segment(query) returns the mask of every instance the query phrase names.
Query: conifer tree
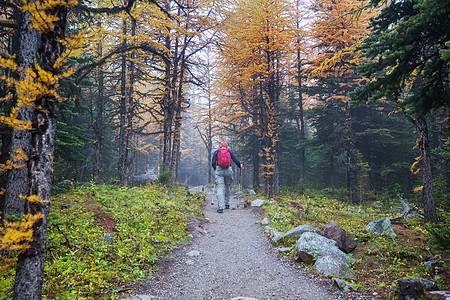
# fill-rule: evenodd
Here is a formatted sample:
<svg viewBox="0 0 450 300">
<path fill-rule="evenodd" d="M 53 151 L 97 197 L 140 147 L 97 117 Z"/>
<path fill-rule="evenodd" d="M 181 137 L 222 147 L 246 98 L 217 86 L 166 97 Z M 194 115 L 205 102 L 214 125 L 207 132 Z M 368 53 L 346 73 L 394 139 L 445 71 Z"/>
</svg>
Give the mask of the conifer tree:
<svg viewBox="0 0 450 300">
<path fill-rule="evenodd" d="M 434 199 L 433 186 L 430 159 L 430 151 L 426 118 L 427 113 L 435 111 L 441 107 L 450 108 L 449 81 L 449 63 L 442 54 L 450 38 L 450 7 L 447 1 L 437 0 L 415 0 L 403 2 L 389 1 L 385 3 L 380 1 L 372 1 L 372 5 L 382 7 L 380 15 L 371 21 L 371 34 L 364 42 L 362 46 L 363 56 L 370 60 L 359 68 L 362 75 L 372 79 L 352 94 L 356 102 L 374 101 L 384 99 L 391 101 L 404 111 L 415 125 L 418 135 L 418 140 L 423 188 L 423 196 L 425 219 L 431 222 L 437 222 L 437 217 Z"/>
</svg>

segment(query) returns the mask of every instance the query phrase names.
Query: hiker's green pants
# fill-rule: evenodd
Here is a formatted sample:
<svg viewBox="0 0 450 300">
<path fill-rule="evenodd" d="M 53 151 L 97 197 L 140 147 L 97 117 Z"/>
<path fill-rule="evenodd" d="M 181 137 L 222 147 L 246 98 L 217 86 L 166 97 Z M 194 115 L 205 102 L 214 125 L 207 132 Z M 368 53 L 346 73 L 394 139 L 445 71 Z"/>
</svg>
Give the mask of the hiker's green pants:
<svg viewBox="0 0 450 300">
<path fill-rule="evenodd" d="M 231 166 L 226 169 L 217 166 L 215 172 L 215 182 L 217 189 L 217 193 L 218 209 L 224 209 L 224 205 L 230 205 L 231 184 L 233 180 L 233 172 Z"/>
</svg>

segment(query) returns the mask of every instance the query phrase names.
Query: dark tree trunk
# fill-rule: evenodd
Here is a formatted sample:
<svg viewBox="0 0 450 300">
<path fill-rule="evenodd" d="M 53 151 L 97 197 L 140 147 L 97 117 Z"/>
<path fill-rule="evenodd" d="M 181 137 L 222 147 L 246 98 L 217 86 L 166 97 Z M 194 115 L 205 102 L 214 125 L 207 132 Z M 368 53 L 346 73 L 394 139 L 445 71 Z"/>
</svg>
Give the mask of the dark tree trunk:
<svg viewBox="0 0 450 300">
<path fill-rule="evenodd" d="M 253 189 L 259 189 L 260 184 L 259 177 L 260 162 L 259 155 L 259 144 L 257 138 L 255 138 L 253 144 L 252 164 L 253 168 Z"/>
<path fill-rule="evenodd" d="M 131 99 L 131 86 L 128 82 L 128 72 L 132 70 L 127 67 L 127 59 L 126 54 L 122 54 L 121 86 L 120 113 L 119 144 L 119 155 L 118 170 L 119 180 L 122 185 L 127 185 L 130 176 L 131 156 L 130 142 L 131 126 L 131 114 L 130 109 Z M 123 20 L 123 33 L 125 37 L 127 33 L 127 27 L 126 20 Z M 127 40 L 124 38 L 123 44 L 127 45 Z"/>
<path fill-rule="evenodd" d="M 165 67 L 164 84 L 164 93 L 162 101 L 163 123 L 163 165 L 166 170 L 170 170 L 172 158 L 171 159 L 172 147 L 172 127 L 174 115 L 173 108 L 173 93 L 171 81 L 171 66 L 172 58 L 166 63 Z M 171 38 L 168 34 L 165 38 L 165 47 L 171 52 Z M 170 11 L 170 0 L 166 0 L 165 7 L 166 11 Z M 170 28 L 166 29 L 170 32 Z"/>
<path fill-rule="evenodd" d="M 301 65 L 300 38 L 297 41 L 297 72 L 298 94 L 298 103 L 299 109 L 298 113 L 297 126 L 299 126 L 300 139 L 300 143 L 303 143 L 305 140 L 305 132 L 304 111 L 303 107 L 302 88 L 302 74 Z M 300 178 L 303 182 L 305 178 L 305 149 L 303 145 L 300 150 L 299 171 Z M 297 29 L 300 29 L 300 25 L 297 20 Z M 299 1 L 297 1 L 297 9 L 299 9 Z"/>
<path fill-rule="evenodd" d="M 333 193 L 335 188 L 334 171 L 334 155 L 332 150 L 330 153 L 330 183 Z"/>
<path fill-rule="evenodd" d="M 352 141 L 349 141 L 347 153 L 347 169 L 348 187 L 350 191 L 351 195 L 351 202 L 354 204 L 359 204 L 359 201 L 357 187 L 357 171 L 356 158 L 354 146 Z"/>
<path fill-rule="evenodd" d="M 11 159 L 15 164 L 22 167 L 12 169 L 3 176 L 0 180 L 5 191 L 4 195 L 0 195 L 0 209 L 3 215 L 9 215 L 19 217 L 24 210 L 25 200 L 18 196 L 26 194 L 29 184 L 29 179 L 28 177 L 29 171 L 24 160 L 14 160 L 9 154 L 17 154 L 15 150 L 21 150 L 29 159 L 31 148 L 31 134 L 29 130 L 24 130 L 16 128 L 7 128 L 6 134 L 2 137 L 2 152 L 6 156 L 1 160 Z M 37 31 L 29 27 L 29 13 L 23 14 L 17 10 L 15 13 L 15 18 L 19 27 L 14 37 L 14 43 L 13 48 L 17 53 L 18 60 L 17 61 L 18 65 L 25 70 L 32 67 L 35 62 L 39 35 Z M 34 109 L 27 107 L 21 107 L 17 119 L 25 121 L 31 121 L 33 117 Z M 17 102 L 17 95 L 15 92 L 12 105 L 15 106 Z M 25 78 L 24 72 L 18 76 L 21 80 Z"/>
<path fill-rule="evenodd" d="M 415 120 L 416 129 L 418 134 L 418 138 L 419 150 L 421 158 L 421 169 L 422 175 L 423 193 L 424 215 L 426 221 L 436 223 L 438 222 L 435 203 L 434 198 L 433 185 L 431 165 L 431 154 L 429 144 L 427 123 L 424 117 L 421 117 Z"/>
<path fill-rule="evenodd" d="M 102 65 L 98 69 L 97 79 L 98 83 L 98 94 L 96 98 L 96 106 L 97 112 L 96 117 L 93 128 L 94 128 L 95 139 L 94 148 L 94 153 L 92 163 L 93 180 L 98 185 L 101 181 L 101 152 L 103 145 L 103 121 L 104 99 L 104 75 Z M 98 45 L 98 54 L 100 58 L 102 55 L 102 44 L 101 41 Z"/>
<path fill-rule="evenodd" d="M 24 212 L 36 215 L 40 213 L 44 216 L 33 225 L 33 240 L 29 250 L 19 255 L 17 264 L 13 298 L 31 300 L 42 298 L 42 287 L 44 275 L 44 266 L 46 250 L 46 241 L 48 217 L 50 206 L 50 197 L 53 167 L 53 162 L 58 106 L 57 100 L 53 96 L 46 95 L 36 100 L 35 106 L 42 108 L 34 112 L 30 157 L 28 162 L 29 174 L 29 183 L 28 196 L 38 196 L 41 201 L 27 201 Z M 57 17 L 58 21 L 54 23 L 54 30 L 42 35 L 39 51 L 40 65 L 43 70 L 50 72 L 58 72 L 54 68 L 54 64 L 64 50 L 60 41 L 64 39 L 67 13 L 67 7 L 58 6 L 47 13 Z"/>
<path fill-rule="evenodd" d="M 354 134 L 352 124 L 352 109 L 348 107 L 347 103 L 345 108 L 346 116 L 346 127 L 347 149 L 347 164 L 346 162 L 347 170 L 347 188 L 349 189 L 351 196 L 351 202 L 354 204 L 359 204 L 358 192 L 357 187 L 358 183 L 357 172 L 356 149 L 355 148 L 353 137 Z"/>
</svg>

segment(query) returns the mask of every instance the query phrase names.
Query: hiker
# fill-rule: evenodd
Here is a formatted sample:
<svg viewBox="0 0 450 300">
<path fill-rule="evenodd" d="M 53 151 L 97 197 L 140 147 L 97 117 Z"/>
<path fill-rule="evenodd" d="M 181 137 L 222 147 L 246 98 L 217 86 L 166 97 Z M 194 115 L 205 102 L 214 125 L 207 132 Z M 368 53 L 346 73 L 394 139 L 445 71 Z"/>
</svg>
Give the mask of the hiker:
<svg viewBox="0 0 450 300">
<path fill-rule="evenodd" d="M 226 141 L 222 141 L 219 149 L 214 152 L 212 158 L 212 166 L 215 171 L 215 183 L 217 187 L 218 213 L 222 213 L 225 205 L 225 209 L 230 209 L 230 202 L 231 184 L 233 180 L 233 171 L 231 167 L 231 160 L 233 160 L 239 168 L 243 169 L 243 166 L 231 150 L 228 149 L 228 144 Z"/>
</svg>

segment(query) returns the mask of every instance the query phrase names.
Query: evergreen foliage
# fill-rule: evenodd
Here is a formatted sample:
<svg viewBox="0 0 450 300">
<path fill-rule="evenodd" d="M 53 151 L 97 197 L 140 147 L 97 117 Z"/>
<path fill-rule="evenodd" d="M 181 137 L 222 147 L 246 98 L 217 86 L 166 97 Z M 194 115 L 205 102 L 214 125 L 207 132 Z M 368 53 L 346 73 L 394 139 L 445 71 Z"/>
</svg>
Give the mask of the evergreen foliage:
<svg viewBox="0 0 450 300">
<path fill-rule="evenodd" d="M 443 106 L 450 107 L 450 99 L 448 82 L 449 70 L 449 62 L 445 58 L 445 48 L 450 38 L 450 7 L 447 0 L 413 0 L 411 1 L 388 1 L 378 16 L 373 19 L 371 26 L 371 34 L 364 42 L 361 48 L 363 55 L 370 60 L 357 67 L 362 75 L 371 79 L 362 87 L 357 89 L 352 93 L 354 101 L 360 103 L 369 100 L 379 100 L 383 98 L 396 102 L 399 106 L 412 110 L 416 116 L 424 115 L 428 112 L 434 111 Z M 381 1 L 372 1 L 373 5 L 378 5 Z"/>
</svg>

